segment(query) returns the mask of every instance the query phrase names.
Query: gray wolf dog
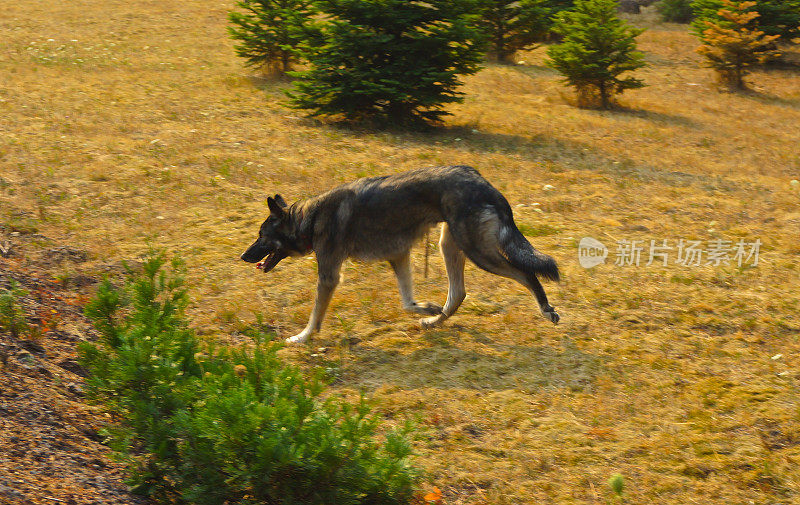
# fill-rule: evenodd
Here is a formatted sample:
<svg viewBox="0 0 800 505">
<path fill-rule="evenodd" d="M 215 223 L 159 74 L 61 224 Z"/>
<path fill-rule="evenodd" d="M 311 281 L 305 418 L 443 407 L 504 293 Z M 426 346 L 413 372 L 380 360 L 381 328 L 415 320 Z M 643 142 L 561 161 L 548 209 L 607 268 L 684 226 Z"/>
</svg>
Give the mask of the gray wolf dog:
<svg viewBox="0 0 800 505">
<path fill-rule="evenodd" d="M 240 257 L 267 273 L 287 256 L 303 256 L 315 252 L 318 264 L 318 282 L 316 300 L 307 326 L 298 334 L 286 340 L 290 343 L 302 343 L 320 329 L 324 315 L 340 278 L 341 265 L 347 257 L 362 260 L 388 260 L 396 275 L 403 308 L 409 312 L 428 315 L 419 321 L 424 328 L 434 327 L 453 315 L 465 298 L 464 267 L 466 257 L 486 271 L 518 281 L 533 293 L 545 318 L 556 324 L 561 319 L 549 302 L 538 277 L 559 281 L 559 272 L 554 259 L 539 252 L 526 240 L 513 221 L 512 210 L 504 196 L 474 169 L 465 165 L 424 169 L 380 177 L 363 178 L 335 188 L 318 196 L 288 206 L 280 195 L 268 198 L 269 216 L 260 227 L 258 238 Z M 437 223 L 442 223 L 439 243 L 449 282 L 449 289 L 444 307 L 429 303 L 417 303 L 413 295 L 410 258 L 411 246 Z"/>
</svg>

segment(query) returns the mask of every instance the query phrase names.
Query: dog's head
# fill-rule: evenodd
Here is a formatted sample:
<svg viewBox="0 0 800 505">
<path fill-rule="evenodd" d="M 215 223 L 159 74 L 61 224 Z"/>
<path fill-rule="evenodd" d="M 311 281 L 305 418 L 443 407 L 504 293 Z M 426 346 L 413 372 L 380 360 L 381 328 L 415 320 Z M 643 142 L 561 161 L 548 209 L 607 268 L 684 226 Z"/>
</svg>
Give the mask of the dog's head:
<svg viewBox="0 0 800 505">
<path fill-rule="evenodd" d="M 290 248 L 293 241 L 291 237 L 292 229 L 290 214 L 286 212 L 287 204 L 281 196 L 276 194 L 274 198 L 270 197 L 266 200 L 271 214 L 261 225 L 258 239 L 241 255 L 241 259 L 250 263 L 258 263 L 258 267 L 266 273 L 272 269 L 283 259 L 290 255 L 292 251 Z"/>
</svg>

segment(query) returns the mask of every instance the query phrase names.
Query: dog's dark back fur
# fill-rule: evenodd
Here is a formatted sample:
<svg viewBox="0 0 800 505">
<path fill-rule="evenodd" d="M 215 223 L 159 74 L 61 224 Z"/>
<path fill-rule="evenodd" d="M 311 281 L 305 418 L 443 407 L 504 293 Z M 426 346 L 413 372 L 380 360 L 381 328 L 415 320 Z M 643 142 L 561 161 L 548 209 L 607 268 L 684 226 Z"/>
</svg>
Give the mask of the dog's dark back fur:
<svg viewBox="0 0 800 505">
<path fill-rule="evenodd" d="M 497 273 L 496 259 L 476 245 L 486 243 L 486 211 L 497 216 L 502 227 L 500 238 L 506 259 L 519 269 L 553 280 L 560 279 L 554 259 L 536 251 L 524 237 L 514 223 L 512 210 L 505 197 L 473 168 L 466 165 L 423 169 L 386 176 L 358 179 L 317 196 L 297 203 L 286 209 L 284 246 L 291 247 L 290 253 L 308 253 L 307 249 L 297 245 L 307 243 L 317 253 L 322 250 L 341 258 L 351 257 L 366 260 L 391 259 L 404 252 L 434 224 L 444 221 L 449 225 L 456 241 L 468 258 L 481 268 L 491 272 Z M 262 259 L 263 255 L 250 261 Z"/>
</svg>

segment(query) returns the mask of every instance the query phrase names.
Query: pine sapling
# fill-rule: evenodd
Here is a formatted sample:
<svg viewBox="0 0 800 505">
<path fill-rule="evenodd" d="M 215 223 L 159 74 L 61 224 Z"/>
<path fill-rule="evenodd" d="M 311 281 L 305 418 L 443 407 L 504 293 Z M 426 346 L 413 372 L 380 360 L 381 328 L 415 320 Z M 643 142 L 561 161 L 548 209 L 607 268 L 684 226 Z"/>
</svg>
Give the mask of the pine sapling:
<svg viewBox="0 0 800 505">
<path fill-rule="evenodd" d="M 234 47 L 237 55 L 245 59 L 248 66 L 259 67 L 268 71 L 285 73 L 292 69 L 292 65 L 300 59 L 298 49 L 301 44 L 312 36 L 314 23 L 313 19 L 316 14 L 313 2 L 308 0 L 240 0 L 237 4 L 243 12 L 236 11 L 229 14 L 229 19 L 232 24 L 228 29 L 232 38 L 238 42 Z"/>
<path fill-rule="evenodd" d="M 704 28 L 700 34 L 703 44 L 696 51 L 707 59 L 706 65 L 716 71 L 720 83 L 732 90 L 742 90 L 747 88 L 744 78 L 749 72 L 748 68 L 756 64 L 762 64 L 770 59 L 777 57 L 779 53 L 773 46 L 780 35 L 767 35 L 755 26 L 755 21 L 759 16 L 759 12 L 750 9 L 757 4 L 751 1 L 721 0 L 723 7 L 717 12 L 718 18 L 700 20 Z"/>
<path fill-rule="evenodd" d="M 563 42 L 548 49 L 547 53 L 550 59 L 546 63 L 564 75 L 564 82 L 576 88 L 579 107 L 610 109 L 615 103 L 615 96 L 628 89 L 644 87 L 643 81 L 635 77 L 622 75 L 646 65 L 642 53 L 636 51 L 636 38 L 643 30 L 631 27 L 617 16 L 618 1 L 614 0 L 577 0 L 573 9 L 561 13 L 553 30 L 563 36 Z"/>
<path fill-rule="evenodd" d="M 462 75 L 476 73 L 483 56 L 482 36 L 476 25 L 470 2 L 446 0 L 429 0 L 425 2 L 410 2 L 403 0 L 321 0 L 316 3 L 326 20 L 321 29 L 321 42 L 305 46 L 305 54 L 309 63 L 308 71 L 292 73 L 296 78 L 295 89 L 289 94 L 292 107 L 308 110 L 311 116 L 324 116 L 381 126 L 412 127 L 438 123 L 449 113 L 443 109 L 445 105 L 463 101 L 462 93 L 458 91 Z"/>
<path fill-rule="evenodd" d="M 20 287 L 18 283 L 12 281 L 10 288 L 5 290 L 0 291 L 0 331 L 8 331 L 12 338 L 18 338 L 29 330 L 24 311 L 18 301 L 28 293 Z"/>
</svg>

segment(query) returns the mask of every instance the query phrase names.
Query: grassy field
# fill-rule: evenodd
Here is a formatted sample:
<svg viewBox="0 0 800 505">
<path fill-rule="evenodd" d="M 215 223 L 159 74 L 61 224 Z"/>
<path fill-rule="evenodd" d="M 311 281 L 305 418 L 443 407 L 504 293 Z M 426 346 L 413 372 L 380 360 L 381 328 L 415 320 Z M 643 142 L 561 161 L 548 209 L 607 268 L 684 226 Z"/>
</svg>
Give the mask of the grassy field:
<svg viewBox="0 0 800 505">
<path fill-rule="evenodd" d="M 453 108 L 448 127 L 431 134 L 356 132 L 313 122 L 282 106 L 282 84 L 252 76 L 235 56 L 225 28 L 232 2 L 202 0 L 35 2 L 2 2 L 0 71 L 0 231 L 34 234 L 89 251 L 95 269 L 139 256 L 150 244 L 184 256 L 192 271 L 195 325 L 207 337 L 242 341 L 236 332 L 260 314 L 285 337 L 301 330 L 308 316 L 315 283 L 314 258 L 287 260 L 266 276 L 238 260 L 266 213 L 265 196 L 279 192 L 292 202 L 353 178 L 442 164 L 469 164 L 479 169 L 511 202 L 518 223 L 535 246 L 558 259 L 564 281 L 544 286 L 563 320 L 555 327 L 540 317 L 534 299 L 518 285 L 467 266 L 467 298 L 459 313 L 440 330 L 424 331 L 401 308 L 389 265 L 348 263 L 322 333 L 309 344 L 281 351 L 293 363 L 327 368 L 341 392 L 366 389 L 392 423 L 414 416 L 426 430 L 416 459 L 450 504 L 614 503 L 607 481 L 614 472 L 625 476 L 625 504 L 788 504 L 800 501 L 800 189 L 789 182 L 800 177 L 800 71 L 755 71 L 752 94 L 720 94 L 693 51 L 697 41 L 682 26 L 650 24 L 638 41 L 650 66 L 639 73 L 649 86 L 623 95 L 624 111 L 602 112 L 576 109 L 557 75 L 543 65 L 544 49 L 520 55 L 521 66 L 490 66 L 465 81 L 466 102 Z M 652 265 L 626 266 L 614 266 L 617 240 L 718 240 L 762 240 L 757 267 Z M 447 286 L 442 261 L 433 253 L 428 278 L 423 278 L 423 248 L 413 256 L 419 300 L 443 303 Z M 578 264 L 578 241 L 588 235 L 610 247 L 608 263 L 587 271 Z M 52 276 L 67 278 L 75 272 L 55 270 Z"/>
</svg>

